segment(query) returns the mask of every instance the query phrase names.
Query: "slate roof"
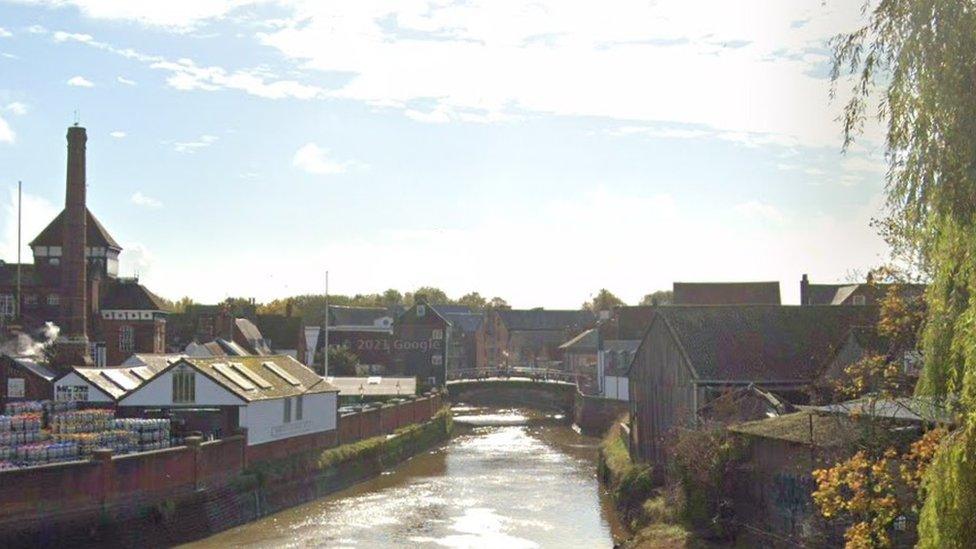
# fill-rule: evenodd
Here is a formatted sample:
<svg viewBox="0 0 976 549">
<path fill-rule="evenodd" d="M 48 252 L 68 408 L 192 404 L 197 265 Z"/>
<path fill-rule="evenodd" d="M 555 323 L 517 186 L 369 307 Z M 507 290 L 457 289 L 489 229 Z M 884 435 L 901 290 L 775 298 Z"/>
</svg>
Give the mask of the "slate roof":
<svg viewBox="0 0 976 549">
<path fill-rule="evenodd" d="M 738 282 L 704 283 L 673 282 L 673 305 L 748 305 L 752 304 L 775 305 L 781 304 L 779 281 L 770 282 Z"/>
<path fill-rule="evenodd" d="M 642 338 L 653 317 L 655 306 L 624 306 L 615 308 L 613 318 L 617 323 L 616 332 L 614 338 L 622 340 L 638 340 Z"/>
<path fill-rule="evenodd" d="M 583 332 L 566 342 L 562 344 L 559 348 L 565 351 L 581 353 L 590 352 L 595 353 L 598 349 L 600 341 L 599 332 L 596 328 L 592 328 Z"/>
<path fill-rule="evenodd" d="M 32 356 L 12 356 L 2 352 L 1 356 L 9 360 L 16 365 L 47 381 L 51 381 L 59 375 L 53 368 L 46 363 L 38 360 Z"/>
<path fill-rule="evenodd" d="M 365 307 L 337 306 L 329 305 L 329 326 L 373 326 L 375 321 L 383 317 L 395 317 L 396 315 L 386 308 L 380 307 Z"/>
<path fill-rule="evenodd" d="M 596 315 L 590 310 L 554 310 L 534 309 L 532 310 L 500 310 L 496 312 L 509 331 L 555 330 L 567 330 L 575 332 L 591 327 L 596 323 Z"/>
<path fill-rule="evenodd" d="M 474 333 L 478 331 L 484 322 L 485 317 L 483 313 L 445 313 L 437 308 L 450 323 L 465 333 Z"/>
<path fill-rule="evenodd" d="M 676 338 L 698 379 L 704 381 L 735 382 L 810 382 L 828 364 L 845 340 L 851 327 L 872 324 L 877 313 L 875 307 L 795 306 L 747 306 L 673 306 L 657 308 L 657 318 L 664 321 Z"/>
<path fill-rule="evenodd" d="M 99 309 L 104 310 L 141 310 L 166 311 L 166 305 L 162 299 L 133 279 L 109 279 L 104 279 L 101 287 Z"/>
<path fill-rule="evenodd" d="M 807 288 L 807 302 L 804 304 L 813 305 L 839 305 L 856 290 L 857 290 L 860 284 L 809 284 Z"/>
<path fill-rule="evenodd" d="M 266 343 L 263 335 L 254 323 L 245 318 L 235 318 L 235 324 L 249 344 L 256 352 L 256 354 L 264 356 L 272 354 Z"/>
<path fill-rule="evenodd" d="M 86 247 L 106 247 L 121 250 L 121 247 L 92 213 L 86 208 L 87 215 L 86 226 Z M 29 246 L 63 246 L 63 220 L 65 213 L 63 209 L 48 226 L 31 242 Z"/>
<path fill-rule="evenodd" d="M 416 377 L 376 377 L 325 377 L 326 382 L 338 388 L 340 396 L 359 396 L 374 397 L 379 396 L 416 395 Z"/>
<path fill-rule="evenodd" d="M 302 336 L 302 318 L 298 316 L 270 315 L 257 315 L 256 320 L 256 324 L 260 331 L 275 349 L 297 349 L 300 345 L 300 339 Z"/>
<path fill-rule="evenodd" d="M 198 358 L 184 358 L 172 366 L 187 365 L 214 381 L 246 402 L 275 399 L 327 392 L 338 392 L 339 389 L 293 358 L 285 355 L 249 356 Z M 236 383 L 234 378 L 219 371 L 232 364 L 236 364 L 267 383 L 263 388 L 252 382 L 250 390 Z M 296 380 L 298 384 L 294 385 L 284 378 L 275 373 L 273 368 L 268 368 L 265 363 L 271 363 Z M 233 372 L 238 366 L 231 366 Z M 242 375 L 246 380 L 251 376 Z"/>
</svg>

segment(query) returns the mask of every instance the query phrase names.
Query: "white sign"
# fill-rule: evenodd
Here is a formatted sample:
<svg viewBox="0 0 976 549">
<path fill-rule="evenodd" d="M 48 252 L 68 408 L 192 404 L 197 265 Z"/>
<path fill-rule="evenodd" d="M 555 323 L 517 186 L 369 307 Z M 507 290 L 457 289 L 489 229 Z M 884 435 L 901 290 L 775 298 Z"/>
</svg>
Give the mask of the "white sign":
<svg viewBox="0 0 976 549">
<path fill-rule="evenodd" d="M 26 393 L 25 384 L 25 379 L 21 378 L 8 378 L 7 397 L 10 398 L 24 398 Z"/>
<path fill-rule="evenodd" d="M 317 326 L 306 326 L 305 329 L 306 355 L 307 366 L 312 366 L 314 361 L 314 357 L 321 328 Z"/>
</svg>

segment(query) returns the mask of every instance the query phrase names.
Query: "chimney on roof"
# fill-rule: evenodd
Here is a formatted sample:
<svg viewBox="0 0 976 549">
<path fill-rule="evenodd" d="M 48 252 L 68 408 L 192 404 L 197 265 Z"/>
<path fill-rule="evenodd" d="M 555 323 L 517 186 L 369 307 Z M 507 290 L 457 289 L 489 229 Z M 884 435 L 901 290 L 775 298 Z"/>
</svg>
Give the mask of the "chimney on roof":
<svg viewBox="0 0 976 549">
<path fill-rule="evenodd" d="M 87 333 L 87 281 L 86 238 L 87 234 L 86 179 L 86 129 L 77 125 L 68 128 L 67 137 L 68 142 L 65 209 L 62 227 L 61 298 L 61 321 L 62 325 L 58 356 L 69 365 L 83 365 L 91 363 Z"/>
<path fill-rule="evenodd" d="M 805 305 L 809 304 L 809 280 L 807 274 L 803 274 L 801 279 L 800 286 L 800 304 Z"/>
</svg>

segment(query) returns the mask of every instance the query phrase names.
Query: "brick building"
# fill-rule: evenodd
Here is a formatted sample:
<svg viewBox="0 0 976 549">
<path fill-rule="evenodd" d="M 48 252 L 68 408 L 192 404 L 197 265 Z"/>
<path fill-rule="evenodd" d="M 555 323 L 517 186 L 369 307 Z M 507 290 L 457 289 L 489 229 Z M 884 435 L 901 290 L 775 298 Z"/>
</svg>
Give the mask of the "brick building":
<svg viewBox="0 0 976 549">
<path fill-rule="evenodd" d="M 134 352 L 159 353 L 165 351 L 166 331 L 166 313 L 163 301 L 133 278 L 119 278 L 118 259 L 122 248 L 86 206 L 85 160 L 87 136 L 84 127 L 72 126 L 67 130 L 68 150 L 65 209 L 30 243 L 34 258 L 33 263 L 19 265 L 0 262 L 0 323 L 12 330 L 34 332 L 50 321 L 60 327 L 59 350 L 64 363 L 91 363 L 99 366 L 118 364 Z"/>
</svg>

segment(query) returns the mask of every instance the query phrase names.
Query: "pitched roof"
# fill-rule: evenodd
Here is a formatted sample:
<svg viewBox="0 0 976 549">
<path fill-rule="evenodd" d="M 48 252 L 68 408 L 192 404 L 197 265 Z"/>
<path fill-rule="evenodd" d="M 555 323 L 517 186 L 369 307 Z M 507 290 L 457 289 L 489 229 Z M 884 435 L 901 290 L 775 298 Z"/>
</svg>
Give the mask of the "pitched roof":
<svg viewBox="0 0 976 549">
<path fill-rule="evenodd" d="M 380 307 L 366 307 L 336 306 L 330 305 L 328 309 L 329 311 L 329 326 L 373 326 L 376 320 L 385 317 L 395 317 L 396 315 L 386 308 Z"/>
<path fill-rule="evenodd" d="M 742 306 L 673 306 L 657 308 L 654 322 L 663 321 L 673 333 L 699 380 L 706 381 L 732 382 L 801 383 L 810 381 L 827 365 L 847 336 L 851 327 L 874 323 L 875 307 L 782 306 L 746 305 Z"/>
<path fill-rule="evenodd" d="M 51 381 L 57 377 L 58 373 L 49 365 L 45 362 L 39 360 L 33 356 L 15 356 L 0 352 L 0 356 L 10 361 L 16 365 L 47 381 Z"/>
<path fill-rule="evenodd" d="M 779 305 L 781 302 L 779 282 L 739 282 L 703 283 L 673 282 L 673 304 L 678 305 L 743 305 L 752 304 Z"/>
<path fill-rule="evenodd" d="M 144 363 L 136 365 L 116 367 L 73 367 L 72 371 L 114 400 L 118 400 L 140 387 L 171 365 L 179 360 L 179 355 L 142 355 L 144 359 Z M 145 359 L 150 356 L 154 359 Z"/>
<path fill-rule="evenodd" d="M 807 301 L 803 304 L 814 305 L 838 305 L 844 302 L 860 285 L 858 284 L 809 284 L 807 287 Z"/>
<path fill-rule="evenodd" d="M 103 310 L 141 310 L 166 311 L 166 305 L 162 299 L 133 279 L 109 279 L 104 279 L 101 287 L 99 308 Z"/>
<path fill-rule="evenodd" d="M 622 340 L 638 340 L 642 338 L 653 317 L 655 306 L 622 306 L 614 309 L 614 313 L 612 318 L 616 323 L 616 334 L 612 337 Z"/>
<path fill-rule="evenodd" d="M 326 392 L 338 392 L 339 389 L 293 358 L 285 355 L 251 356 L 194 358 L 184 358 L 172 366 L 187 365 L 209 378 L 247 402 L 274 399 Z"/>
<path fill-rule="evenodd" d="M 443 316 L 454 326 L 458 328 L 465 333 L 474 333 L 481 327 L 484 321 L 484 313 L 444 313 L 441 310 Z M 439 306 L 436 310 L 440 311 Z"/>
<path fill-rule="evenodd" d="M 568 330 L 572 332 L 576 332 L 592 326 L 596 323 L 596 315 L 590 310 L 555 310 L 533 309 L 531 310 L 500 310 L 496 312 L 509 331 L 555 330 Z"/>
<path fill-rule="evenodd" d="M 595 327 L 584 331 L 568 341 L 562 344 L 559 348 L 565 351 L 576 352 L 597 352 L 600 343 L 599 332 Z"/>
<path fill-rule="evenodd" d="M 87 215 L 86 226 L 86 247 L 106 247 L 121 250 L 121 247 L 92 213 L 86 208 Z M 63 209 L 40 234 L 31 242 L 29 246 L 63 246 L 63 225 L 64 211 Z"/>
<path fill-rule="evenodd" d="M 265 339 L 261 332 L 253 322 L 245 318 L 235 318 L 235 324 L 249 344 L 254 350 L 256 354 L 264 356 L 272 354 L 266 343 Z"/>
<path fill-rule="evenodd" d="M 300 339 L 302 336 L 302 330 L 303 322 L 301 316 L 267 315 L 257 315 L 256 319 L 256 323 L 261 332 L 275 349 L 297 349 L 300 345 Z"/>
<path fill-rule="evenodd" d="M 956 420 L 955 416 L 949 410 L 945 402 L 929 397 L 901 397 L 886 399 L 863 397 L 858 399 L 821 406 L 815 406 L 803 407 L 808 410 L 828 414 L 843 415 L 857 417 L 869 416 L 875 418 L 914 422 L 953 424 Z"/>
</svg>

